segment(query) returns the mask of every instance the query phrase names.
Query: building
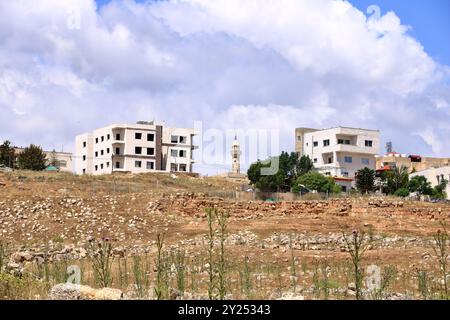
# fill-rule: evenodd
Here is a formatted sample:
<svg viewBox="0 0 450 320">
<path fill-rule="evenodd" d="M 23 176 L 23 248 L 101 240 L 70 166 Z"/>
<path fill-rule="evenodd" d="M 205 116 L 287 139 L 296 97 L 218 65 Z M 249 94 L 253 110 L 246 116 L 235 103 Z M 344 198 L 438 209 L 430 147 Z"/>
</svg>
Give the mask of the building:
<svg viewBox="0 0 450 320">
<path fill-rule="evenodd" d="M 431 184 L 434 187 L 438 185 L 444 180 L 450 182 L 450 170 L 450 166 L 442 166 L 444 167 L 432 168 L 431 168 L 413 173 L 410 175 L 410 179 L 414 177 L 415 176 L 424 176 Z M 447 197 L 450 201 L 450 183 L 449 182 L 447 185 L 446 191 Z"/>
<path fill-rule="evenodd" d="M 193 145 L 194 129 L 176 128 L 171 128 L 152 122 L 139 121 L 135 124 L 113 124 L 103 128 L 97 129 L 90 133 L 78 135 L 75 142 L 76 152 L 76 166 L 75 173 L 80 174 L 109 174 L 115 172 L 144 173 L 149 172 L 193 172 L 193 150 L 197 147 Z"/>
<path fill-rule="evenodd" d="M 237 136 L 235 136 L 235 140 L 233 141 L 231 153 L 232 161 L 232 169 L 231 173 L 234 174 L 240 174 L 240 158 L 241 154 L 239 141 L 237 140 Z"/>
<path fill-rule="evenodd" d="M 59 171 L 66 172 L 73 172 L 73 157 L 72 153 L 63 152 L 51 151 L 44 151 L 46 150 L 42 151 L 46 154 L 47 165 L 49 165 L 54 162 L 55 166 L 56 167 L 57 167 Z M 17 146 L 15 150 L 16 155 L 20 153 L 25 149 Z"/>
<path fill-rule="evenodd" d="M 332 176 L 335 180 L 345 191 L 354 186 L 354 181 L 356 172 L 365 167 L 375 169 L 375 156 L 379 151 L 379 139 L 380 134 L 378 130 L 374 130 L 344 127 L 334 127 L 336 128 L 324 129 L 298 128 L 295 130 L 296 140 L 296 152 L 299 156 L 308 155 L 313 162 L 316 169 L 320 172 L 326 175 Z"/>
<path fill-rule="evenodd" d="M 426 170 L 431 168 L 435 168 L 447 166 L 450 166 L 450 158 L 442 158 L 422 157 L 419 155 L 410 155 L 400 154 L 396 152 L 391 152 L 383 156 L 376 157 L 376 170 L 388 170 L 396 168 L 399 168 L 403 166 L 407 167 L 410 173 Z"/>
</svg>

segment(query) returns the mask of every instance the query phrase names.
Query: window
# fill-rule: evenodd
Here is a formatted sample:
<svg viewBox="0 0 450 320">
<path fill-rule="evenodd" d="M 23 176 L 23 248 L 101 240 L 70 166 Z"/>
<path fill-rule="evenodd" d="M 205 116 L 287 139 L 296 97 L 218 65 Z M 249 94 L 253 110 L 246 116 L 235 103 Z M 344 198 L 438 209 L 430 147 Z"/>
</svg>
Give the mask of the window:
<svg viewBox="0 0 450 320">
<path fill-rule="evenodd" d="M 95 157 L 98 157 L 98 152 L 96 151 L 95 153 Z"/>
<path fill-rule="evenodd" d="M 179 139 L 179 143 L 184 144 L 187 142 L 187 137 L 185 136 L 180 136 Z"/>
<path fill-rule="evenodd" d="M 156 135 L 152 134 L 147 134 L 147 141 L 154 141 L 154 136 Z"/>
<path fill-rule="evenodd" d="M 116 140 L 121 140 L 121 137 L 120 133 L 117 133 L 116 136 Z"/>
<path fill-rule="evenodd" d="M 178 143 L 178 136 L 172 135 L 171 138 L 171 143 Z"/>
<path fill-rule="evenodd" d="M 101 170 L 102 169 L 104 168 L 104 164 L 102 163 L 100 166 Z"/>
<path fill-rule="evenodd" d="M 106 151 L 107 154 L 111 153 L 110 152 L 110 148 L 107 148 Z"/>
<path fill-rule="evenodd" d="M 323 140 L 323 146 L 326 147 L 330 145 L 330 141 L 328 138 L 327 140 Z"/>
<path fill-rule="evenodd" d="M 327 176 L 331 176 L 331 173 L 329 172 L 325 172 L 326 177 Z"/>
<path fill-rule="evenodd" d="M 103 155 L 104 155 L 104 150 L 101 150 L 100 154 Z"/>
<path fill-rule="evenodd" d="M 172 172 L 176 172 L 177 170 L 177 165 L 172 163 L 171 166 L 171 170 Z"/>
<path fill-rule="evenodd" d="M 142 164 L 142 162 L 140 161 L 135 161 L 135 167 L 137 168 L 141 168 Z"/>
<path fill-rule="evenodd" d="M 154 155 L 154 148 L 147 148 L 147 155 Z"/>
<path fill-rule="evenodd" d="M 110 140 L 110 134 L 107 134 L 107 140 Z"/>
<path fill-rule="evenodd" d="M 317 163 L 317 158 L 314 158 L 313 161 L 315 163 Z"/>
<path fill-rule="evenodd" d="M 352 163 L 352 157 L 350 156 L 345 156 L 344 161 L 346 163 Z"/>
<path fill-rule="evenodd" d="M 116 147 L 115 153 L 116 155 L 120 155 L 120 148 L 118 147 Z"/>
<path fill-rule="evenodd" d="M 302 136 L 297 136 L 297 141 L 302 141 Z"/>
<path fill-rule="evenodd" d="M 171 156 L 173 157 L 177 157 L 178 155 L 178 151 L 176 149 L 172 149 L 171 152 Z"/>
<path fill-rule="evenodd" d="M 362 159 L 362 164 L 365 165 L 369 165 L 370 163 L 370 159 L 366 158 L 362 158 L 361 161 Z"/>
<path fill-rule="evenodd" d="M 142 154 L 142 147 L 135 147 L 135 154 Z"/>
<path fill-rule="evenodd" d="M 110 164 L 109 162 L 106 162 L 106 167 L 109 168 Z"/>
<path fill-rule="evenodd" d="M 313 144 L 314 147 L 318 147 L 318 142 L 316 141 L 314 141 Z"/>
<path fill-rule="evenodd" d="M 350 145 L 350 140 L 346 139 L 338 139 L 338 144 L 343 144 Z"/>
<path fill-rule="evenodd" d="M 101 136 L 101 140 L 103 143 L 104 140 L 104 136 Z"/>
<path fill-rule="evenodd" d="M 146 168 L 149 170 L 153 170 L 154 168 L 154 162 L 147 162 L 146 164 Z"/>
<path fill-rule="evenodd" d="M 85 140 L 83 143 L 83 148 L 85 148 L 87 144 Z"/>
<path fill-rule="evenodd" d="M 180 164 L 179 167 L 179 171 L 184 172 L 188 171 L 187 170 L 187 168 L 186 164 Z"/>
<path fill-rule="evenodd" d="M 86 161 L 86 155 L 83 155 L 83 161 Z"/>
<path fill-rule="evenodd" d="M 344 177 L 348 177 L 349 175 L 349 173 L 347 172 L 342 172 L 342 176 Z"/>
<path fill-rule="evenodd" d="M 95 142 L 98 143 L 98 138 L 95 138 Z"/>
<path fill-rule="evenodd" d="M 179 157 L 186 157 L 186 151 L 184 150 L 180 150 L 179 153 Z"/>
<path fill-rule="evenodd" d="M 119 169 L 120 167 L 120 162 L 116 162 L 116 168 Z"/>
<path fill-rule="evenodd" d="M 365 146 L 368 147 L 372 147 L 373 145 L 373 141 L 371 140 L 365 140 Z"/>
<path fill-rule="evenodd" d="M 95 165 L 95 171 L 98 171 L 98 165 Z"/>
<path fill-rule="evenodd" d="M 142 133 L 135 133 L 135 139 L 139 139 L 138 140 L 142 139 Z"/>
<path fill-rule="evenodd" d="M 82 172 L 84 175 L 86 173 L 86 169 L 83 169 Z"/>
<path fill-rule="evenodd" d="M 328 164 L 332 164 L 333 162 L 333 158 L 332 157 L 328 157 Z"/>
</svg>

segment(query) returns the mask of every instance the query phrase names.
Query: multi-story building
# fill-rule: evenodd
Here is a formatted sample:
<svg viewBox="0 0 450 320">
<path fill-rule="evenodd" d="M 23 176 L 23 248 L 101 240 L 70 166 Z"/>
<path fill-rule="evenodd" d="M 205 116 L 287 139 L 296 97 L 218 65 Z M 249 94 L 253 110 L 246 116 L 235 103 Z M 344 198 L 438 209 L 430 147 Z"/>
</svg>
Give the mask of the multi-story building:
<svg viewBox="0 0 450 320">
<path fill-rule="evenodd" d="M 396 152 L 391 152 L 383 156 L 376 157 L 376 170 L 388 170 L 401 167 L 403 166 L 407 167 L 410 173 L 426 170 L 432 168 L 444 167 L 445 166 L 450 166 L 450 158 L 442 158 L 424 157 L 417 155 L 412 155 L 400 154 Z"/>
<path fill-rule="evenodd" d="M 343 127 L 335 127 L 337 128 L 324 129 L 298 128 L 295 130 L 296 136 L 296 151 L 298 156 L 307 155 L 313 162 L 316 169 L 320 172 L 326 175 L 332 176 L 335 180 L 345 191 L 354 185 L 354 179 L 357 171 L 365 167 L 375 169 L 375 156 L 379 151 L 379 138 L 380 134 L 378 130 L 374 130 Z"/>
<path fill-rule="evenodd" d="M 76 138 L 76 164 L 75 173 L 80 174 L 107 174 L 115 172 L 123 172 L 140 173 L 160 171 L 171 172 L 193 172 L 193 151 L 196 147 L 193 144 L 194 129 L 176 128 L 169 128 L 153 122 L 140 121 L 135 124 L 114 124 L 95 130 L 91 133 L 80 134 Z"/>
</svg>

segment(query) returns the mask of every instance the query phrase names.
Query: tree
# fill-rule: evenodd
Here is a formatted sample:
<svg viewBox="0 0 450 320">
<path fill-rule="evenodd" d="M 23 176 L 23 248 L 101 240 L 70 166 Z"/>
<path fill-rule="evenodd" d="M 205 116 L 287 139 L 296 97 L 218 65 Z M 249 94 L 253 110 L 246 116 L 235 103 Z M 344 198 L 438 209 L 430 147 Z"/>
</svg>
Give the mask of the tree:
<svg viewBox="0 0 450 320">
<path fill-rule="evenodd" d="M 423 176 L 414 176 L 409 182 L 409 191 L 412 193 L 416 193 L 418 198 L 422 195 L 432 195 L 433 189 L 430 182 Z"/>
<path fill-rule="evenodd" d="M 444 179 L 438 184 L 438 185 L 433 188 L 431 197 L 435 199 L 446 199 L 447 197 L 446 191 L 445 190 L 448 184 L 448 181 Z"/>
<path fill-rule="evenodd" d="M 310 190 L 321 192 L 337 192 L 341 190 L 336 184 L 332 178 L 323 175 L 317 172 L 310 172 L 297 178 L 294 188 L 298 189 L 301 184 Z"/>
<path fill-rule="evenodd" d="M 359 170 L 356 175 L 356 184 L 357 188 L 361 193 L 362 194 L 367 193 L 374 190 L 375 186 L 375 171 L 369 168 L 365 167 L 365 168 Z"/>
<path fill-rule="evenodd" d="M 11 142 L 7 140 L 6 141 L 5 140 L 1 146 L 0 144 L 0 165 L 4 165 L 4 166 L 12 168 L 14 167 L 15 159 L 16 156 L 14 147 L 11 146 Z"/>
<path fill-rule="evenodd" d="M 18 155 L 17 160 L 18 167 L 21 169 L 38 171 L 46 169 L 46 156 L 41 147 L 32 144 L 28 147 L 27 147 Z"/>
<path fill-rule="evenodd" d="M 252 185 L 253 185 L 258 189 L 262 191 L 274 192 L 275 191 L 290 191 L 297 177 L 296 169 L 298 163 L 298 159 L 295 153 L 288 153 L 283 151 L 279 157 L 271 158 L 269 163 L 268 161 L 263 162 L 259 160 L 255 163 L 251 164 L 247 172 L 247 175 Z M 262 175 L 261 169 L 268 167 L 270 167 L 274 160 L 278 160 L 278 167 L 276 171 L 273 175 Z"/>
<path fill-rule="evenodd" d="M 409 175 L 408 168 L 404 166 L 403 166 L 399 168 L 397 167 L 390 171 L 385 172 L 382 177 L 382 180 L 384 180 L 386 188 L 386 192 L 389 194 L 393 194 L 399 189 L 404 188 L 408 188 L 409 180 Z"/>
<path fill-rule="evenodd" d="M 305 155 L 303 155 L 298 161 L 296 166 L 296 170 L 297 176 L 301 176 L 313 170 L 314 166 L 312 161 L 309 156 Z"/>
</svg>

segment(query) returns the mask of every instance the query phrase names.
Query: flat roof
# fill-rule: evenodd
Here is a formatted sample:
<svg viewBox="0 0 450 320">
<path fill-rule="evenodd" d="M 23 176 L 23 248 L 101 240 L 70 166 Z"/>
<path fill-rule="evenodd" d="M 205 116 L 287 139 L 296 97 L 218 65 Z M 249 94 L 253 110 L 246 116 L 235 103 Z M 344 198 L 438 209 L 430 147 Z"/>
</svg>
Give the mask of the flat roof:
<svg viewBox="0 0 450 320">
<path fill-rule="evenodd" d="M 325 128 L 321 129 L 314 129 L 303 127 L 299 127 L 295 129 L 305 129 L 309 130 L 322 131 L 336 129 L 342 128 L 343 129 L 361 130 L 369 131 L 380 132 L 380 130 L 376 129 L 359 128 L 353 127 L 340 126 L 336 126 L 336 127 Z"/>
</svg>

